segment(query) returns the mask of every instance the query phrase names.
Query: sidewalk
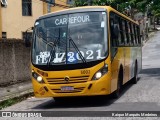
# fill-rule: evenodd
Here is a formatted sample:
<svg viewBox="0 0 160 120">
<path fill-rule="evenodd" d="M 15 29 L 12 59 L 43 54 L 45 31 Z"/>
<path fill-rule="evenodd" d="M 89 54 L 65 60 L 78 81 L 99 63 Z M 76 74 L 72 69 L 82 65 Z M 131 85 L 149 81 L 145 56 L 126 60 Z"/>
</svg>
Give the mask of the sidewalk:
<svg viewBox="0 0 160 120">
<path fill-rule="evenodd" d="M 0 102 L 13 98 L 22 96 L 26 94 L 32 93 L 33 91 L 32 87 L 31 80 L 26 82 L 16 84 L 14 85 L 9 86 L 5 87 L 1 87 L 0 90 L 1 91 L 0 94 Z"/>
<path fill-rule="evenodd" d="M 153 36 L 156 31 L 153 31 L 148 33 L 148 38 L 146 38 L 146 39 L 141 42 L 143 42 L 142 45 L 143 47 L 145 43 Z"/>
</svg>

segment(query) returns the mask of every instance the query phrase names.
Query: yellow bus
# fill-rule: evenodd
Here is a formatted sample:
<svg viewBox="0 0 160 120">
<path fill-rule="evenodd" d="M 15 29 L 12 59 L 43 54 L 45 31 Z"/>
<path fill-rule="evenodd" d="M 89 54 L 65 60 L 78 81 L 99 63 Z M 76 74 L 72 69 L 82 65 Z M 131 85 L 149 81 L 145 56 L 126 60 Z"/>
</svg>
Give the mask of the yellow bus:
<svg viewBox="0 0 160 120">
<path fill-rule="evenodd" d="M 108 6 L 88 6 L 82 7 L 72 8 L 52 13 L 39 17 L 36 21 L 34 26 L 33 35 L 31 55 L 32 71 L 32 81 L 34 92 L 36 97 L 54 97 L 56 101 L 60 98 L 78 96 L 91 96 L 108 95 L 112 93 L 114 97 L 118 97 L 122 86 L 131 79 L 133 83 L 137 83 L 137 76 L 141 69 L 142 61 L 140 33 L 139 32 L 139 25 L 134 21 L 128 17 L 120 13 L 114 9 Z"/>
</svg>

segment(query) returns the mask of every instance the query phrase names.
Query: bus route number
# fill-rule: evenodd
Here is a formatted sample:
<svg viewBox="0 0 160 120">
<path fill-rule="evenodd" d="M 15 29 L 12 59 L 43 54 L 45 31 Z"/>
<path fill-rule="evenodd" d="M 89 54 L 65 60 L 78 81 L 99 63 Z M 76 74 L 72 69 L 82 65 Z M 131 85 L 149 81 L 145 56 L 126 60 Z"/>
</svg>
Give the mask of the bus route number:
<svg viewBox="0 0 160 120">
<path fill-rule="evenodd" d="M 81 74 L 90 74 L 90 70 L 81 70 Z"/>
</svg>

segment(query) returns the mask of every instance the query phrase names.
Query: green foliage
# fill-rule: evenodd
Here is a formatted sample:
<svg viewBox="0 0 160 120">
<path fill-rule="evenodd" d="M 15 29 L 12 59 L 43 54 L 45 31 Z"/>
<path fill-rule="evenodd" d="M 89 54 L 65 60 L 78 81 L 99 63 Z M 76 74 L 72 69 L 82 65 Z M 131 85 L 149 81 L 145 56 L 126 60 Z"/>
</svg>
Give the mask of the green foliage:
<svg viewBox="0 0 160 120">
<path fill-rule="evenodd" d="M 75 7 L 82 6 L 87 6 L 88 5 L 88 1 L 86 0 L 74 0 L 74 5 Z"/>
<path fill-rule="evenodd" d="M 91 0 L 93 6 L 94 5 L 105 6 L 106 5 L 110 5 L 116 0 Z M 74 6 L 77 6 L 75 7 L 80 6 L 87 6 L 89 1 L 90 0 L 74 0 Z"/>
<path fill-rule="evenodd" d="M 18 98 L 12 98 L 14 99 L 9 99 L 0 103 L 0 110 L 7 107 L 12 105 L 18 102 L 17 99 Z"/>
<path fill-rule="evenodd" d="M 99 6 L 106 5 L 110 5 L 115 1 L 113 0 L 93 0 L 93 4 L 96 5 L 101 5 Z"/>
<path fill-rule="evenodd" d="M 91 0 L 92 1 L 92 5 L 104 6 L 107 5 L 111 6 L 121 12 L 122 12 L 123 14 L 126 9 L 130 11 L 132 15 L 133 13 L 134 15 L 135 10 L 137 13 L 138 11 L 145 12 L 148 10 L 148 12 L 150 12 L 155 16 L 160 16 L 160 4 L 159 0 Z M 87 6 L 89 1 L 89 0 L 74 0 L 75 2 L 74 1 L 74 6 Z"/>
<path fill-rule="evenodd" d="M 26 94 L 21 96 L 8 99 L 1 102 L 0 103 L 0 110 L 2 110 L 2 109 L 10 106 L 17 103 L 27 99 L 27 98 L 32 96 L 35 95 L 31 92 L 32 93 L 28 93 Z"/>
<path fill-rule="evenodd" d="M 154 0 L 151 4 L 150 10 L 153 15 L 153 16 L 158 17 L 160 17 L 160 2 L 157 1 L 159 0 Z"/>
</svg>

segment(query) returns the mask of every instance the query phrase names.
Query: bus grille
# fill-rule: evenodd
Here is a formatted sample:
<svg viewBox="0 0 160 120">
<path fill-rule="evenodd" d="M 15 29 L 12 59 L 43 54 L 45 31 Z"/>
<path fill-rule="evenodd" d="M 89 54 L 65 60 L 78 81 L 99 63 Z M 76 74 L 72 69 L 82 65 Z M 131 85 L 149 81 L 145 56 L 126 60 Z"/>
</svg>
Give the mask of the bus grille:
<svg viewBox="0 0 160 120">
<path fill-rule="evenodd" d="M 50 89 L 55 93 L 73 93 L 82 92 L 83 91 L 85 87 L 81 87 L 77 88 L 73 88 L 75 89 L 73 90 L 62 91 L 61 89 Z"/>
<path fill-rule="evenodd" d="M 68 82 L 63 79 L 65 78 L 47 78 L 47 82 L 50 84 L 65 84 L 78 83 L 82 83 L 87 82 L 89 76 L 79 76 L 77 77 L 70 77 Z"/>
</svg>

